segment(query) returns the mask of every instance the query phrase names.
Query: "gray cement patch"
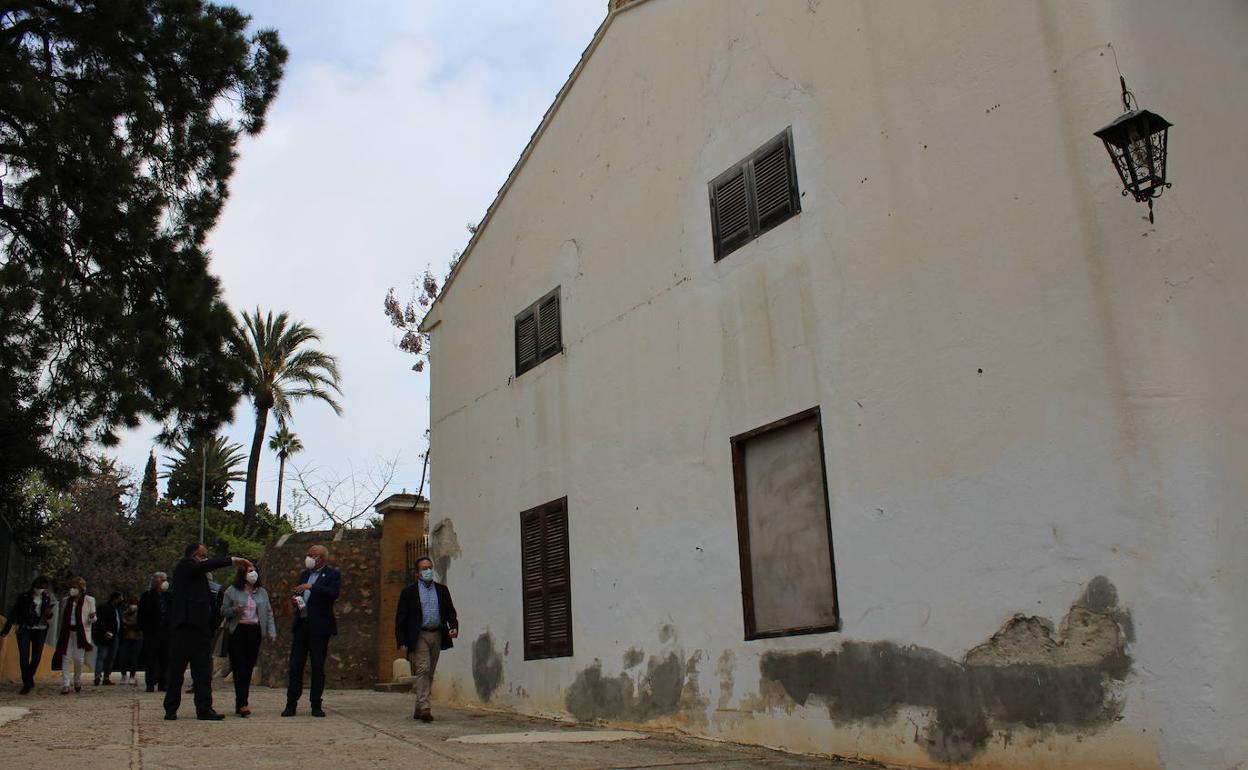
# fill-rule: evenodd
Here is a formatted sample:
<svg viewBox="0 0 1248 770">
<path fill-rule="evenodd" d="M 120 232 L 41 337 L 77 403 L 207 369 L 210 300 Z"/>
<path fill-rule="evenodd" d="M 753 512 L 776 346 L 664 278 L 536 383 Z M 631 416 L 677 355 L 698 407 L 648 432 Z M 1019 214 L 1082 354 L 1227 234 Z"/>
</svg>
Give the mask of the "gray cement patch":
<svg viewBox="0 0 1248 770">
<path fill-rule="evenodd" d="M 471 744 L 521 744 L 544 743 L 580 743 L 611 742 L 646 739 L 648 735 L 629 731 L 561 731 L 557 732 L 541 731 L 530 731 L 514 733 L 495 733 L 466 735 L 448 739 L 448 742 Z"/>
<path fill-rule="evenodd" d="M 18 720 L 27 715 L 31 710 L 21 707 L 0 707 L 0 726 L 10 722 Z"/>
</svg>

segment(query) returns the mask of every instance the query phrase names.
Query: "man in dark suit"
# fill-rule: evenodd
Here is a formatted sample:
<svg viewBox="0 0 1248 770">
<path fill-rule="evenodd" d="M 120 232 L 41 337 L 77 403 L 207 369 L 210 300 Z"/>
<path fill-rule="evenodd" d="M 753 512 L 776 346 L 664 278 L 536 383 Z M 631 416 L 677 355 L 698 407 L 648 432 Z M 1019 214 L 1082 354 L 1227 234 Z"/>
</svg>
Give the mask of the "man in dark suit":
<svg viewBox="0 0 1248 770">
<path fill-rule="evenodd" d="M 168 628 L 167 623 L 170 603 L 169 584 L 165 572 L 155 572 L 151 579 L 149 589 L 143 593 L 140 599 L 138 613 L 138 620 L 143 636 L 143 656 L 145 668 L 145 682 L 147 693 L 157 689 L 163 693 L 167 666 L 168 638 Z"/>
<path fill-rule="evenodd" d="M 209 558 L 205 545 L 196 543 L 188 546 L 173 572 L 172 597 L 169 613 L 170 644 L 164 703 L 166 720 L 174 720 L 180 705 L 185 669 L 190 662 L 197 719 L 218 721 L 224 717 L 213 710 L 211 687 L 212 596 L 207 576 L 211 571 L 232 565 L 249 570 L 252 565 L 247 559 L 236 557 Z"/>
<path fill-rule="evenodd" d="M 294 717 L 303 689 L 303 674 L 306 661 L 311 658 L 311 681 L 310 700 L 312 717 L 324 717 L 323 696 L 325 681 L 325 665 L 330 637 L 337 634 L 337 626 L 332 607 L 339 595 L 341 578 L 339 571 L 327 564 L 329 553 L 324 545 L 315 545 L 309 548 L 305 561 L 305 568 L 300 574 L 297 585 L 293 586 L 290 601 L 294 614 L 286 708 L 280 716 Z"/>
<path fill-rule="evenodd" d="M 432 560 L 422 556 L 417 562 L 417 581 L 402 591 L 396 612 L 395 626 L 397 647 L 404 656 L 411 655 L 415 657 L 415 681 L 413 689 L 416 696 L 413 718 L 426 722 L 432 722 L 430 693 L 440 651 L 451 648 L 458 633 L 457 613 L 447 587 L 434 581 Z"/>
</svg>

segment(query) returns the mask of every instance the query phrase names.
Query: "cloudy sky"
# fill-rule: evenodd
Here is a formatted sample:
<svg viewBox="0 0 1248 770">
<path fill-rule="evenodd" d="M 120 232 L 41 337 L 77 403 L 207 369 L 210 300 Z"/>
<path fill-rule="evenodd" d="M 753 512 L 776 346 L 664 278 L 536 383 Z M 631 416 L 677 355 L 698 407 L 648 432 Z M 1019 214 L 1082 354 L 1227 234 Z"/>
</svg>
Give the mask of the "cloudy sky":
<svg viewBox="0 0 1248 770">
<path fill-rule="evenodd" d="M 605 14 L 608 0 L 544 0 L 532 3 L 497 0 L 451 3 L 428 0 L 357 0 L 351 4 L 318 0 L 235 0 L 257 27 L 276 27 L 290 51 L 289 67 L 263 133 L 243 143 L 228 205 L 210 240 L 214 269 L 235 309 L 286 310 L 323 333 L 323 349 L 340 357 L 344 378 L 343 418 L 318 402 L 296 405 L 292 427 L 306 447 L 294 464 L 339 476 L 397 454 L 400 462 L 392 491 L 419 486 L 423 434 L 428 422 L 427 377 L 410 371 L 411 359 L 394 348 L 390 327 L 381 312 L 383 294 L 393 285 L 403 292 L 427 264 L 443 276 L 451 253 L 467 243 L 466 223 L 478 222 Z M 120 459 L 140 474 L 156 430 L 142 429 L 124 437 Z M 261 463 L 259 500 L 274 503 L 277 461 L 267 449 Z M 227 435 L 248 448 L 254 421 L 248 403 L 242 402 Z M 242 506 L 242 484 L 237 484 L 235 506 Z M 285 506 L 291 505 L 289 473 Z"/>
</svg>

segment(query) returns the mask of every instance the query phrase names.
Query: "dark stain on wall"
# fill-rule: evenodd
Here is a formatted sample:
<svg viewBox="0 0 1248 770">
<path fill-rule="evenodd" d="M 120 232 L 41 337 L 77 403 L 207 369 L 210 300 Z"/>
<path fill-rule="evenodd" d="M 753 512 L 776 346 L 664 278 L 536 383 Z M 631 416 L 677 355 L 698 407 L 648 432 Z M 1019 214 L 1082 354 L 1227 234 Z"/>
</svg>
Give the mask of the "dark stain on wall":
<svg viewBox="0 0 1248 770">
<path fill-rule="evenodd" d="M 503 679 L 503 661 L 497 649 L 491 633 L 488 629 L 477 638 L 472 645 L 472 672 L 475 689 L 482 701 L 489 702 L 492 696 L 502 683 Z"/>
<path fill-rule="evenodd" d="M 449 568 L 452 560 L 461 557 L 462 553 L 452 521 L 448 518 L 444 518 L 432 529 L 430 537 L 430 555 L 434 562 L 434 567 L 441 583 L 449 583 Z"/>
<path fill-rule="evenodd" d="M 644 651 L 637 648 L 630 648 L 623 654 L 623 666 L 626 670 L 634 668 L 641 664 L 644 660 Z"/>
<path fill-rule="evenodd" d="M 565 704 L 569 712 L 577 719 L 583 721 L 597 720 L 643 722 L 657 717 L 673 715 L 679 708 L 685 683 L 687 666 L 673 651 L 663 658 L 651 657 L 647 664 L 646 672 L 636 684 L 630 675 L 622 673 L 614 677 L 604 677 L 600 660 L 580 672 L 566 694 Z"/>
<path fill-rule="evenodd" d="M 1123 708 L 1114 691 L 1132 669 L 1126 649 L 1131 625 L 1129 612 L 1118 608 L 1117 591 L 1107 578 L 1097 576 L 1087 587 L 1055 631 L 1050 620 L 1017 614 L 986 642 L 969 651 L 961 662 L 930 649 L 884 641 L 872 642 L 847 641 L 836 651 L 766 652 L 759 663 L 763 684 L 776 683 L 793 702 L 805 705 L 813 695 L 825 702 L 833 721 L 886 723 L 894 719 L 900 706 L 915 706 L 934 710 L 934 718 L 926 729 L 925 748 L 934 760 L 951 763 L 966 762 L 984 749 L 994 729 L 1011 727 L 1096 729 L 1115 721 Z"/>
</svg>

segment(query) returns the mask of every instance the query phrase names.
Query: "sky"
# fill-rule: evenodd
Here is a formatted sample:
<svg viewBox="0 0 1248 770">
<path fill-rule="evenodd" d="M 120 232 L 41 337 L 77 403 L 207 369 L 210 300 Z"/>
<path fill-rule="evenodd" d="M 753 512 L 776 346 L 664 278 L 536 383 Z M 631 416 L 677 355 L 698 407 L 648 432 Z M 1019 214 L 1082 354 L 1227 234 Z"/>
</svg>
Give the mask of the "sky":
<svg viewBox="0 0 1248 770">
<path fill-rule="evenodd" d="M 467 245 L 467 224 L 479 221 L 606 13 L 607 0 L 544 0 L 534 3 L 494 0 L 454 3 L 431 0 L 234 0 L 258 28 L 275 27 L 291 53 L 281 88 L 260 136 L 243 139 L 227 206 L 209 240 L 213 272 L 221 278 L 227 302 L 237 310 L 285 311 L 321 332 L 320 348 L 338 357 L 342 371 L 342 418 L 317 401 L 295 404 L 291 426 L 306 448 L 289 462 L 312 474 L 341 478 L 397 456 L 397 471 L 390 491 L 417 490 L 428 417 L 428 375 L 410 371 L 414 359 L 394 348 L 395 336 L 382 311 L 382 298 L 392 285 L 405 297 L 413 279 L 429 265 L 440 279 L 453 252 Z M 158 429 L 147 425 L 124 436 L 117 455 L 139 478 Z M 241 401 L 225 434 L 248 451 L 255 423 L 250 403 Z M 257 500 L 275 504 L 278 460 L 266 447 L 261 462 Z M 288 464 L 284 508 L 289 512 L 293 482 Z M 232 507 L 242 508 L 243 488 L 239 482 Z M 162 470 L 167 457 L 155 447 Z"/>
</svg>

